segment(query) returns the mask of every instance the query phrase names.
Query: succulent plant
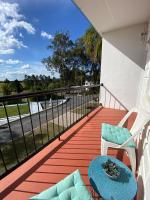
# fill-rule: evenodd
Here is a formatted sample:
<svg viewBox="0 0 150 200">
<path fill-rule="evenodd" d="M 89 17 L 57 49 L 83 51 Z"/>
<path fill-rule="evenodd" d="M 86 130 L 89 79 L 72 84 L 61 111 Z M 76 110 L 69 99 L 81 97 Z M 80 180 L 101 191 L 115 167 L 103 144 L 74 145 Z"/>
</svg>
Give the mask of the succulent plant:
<svg viewBox="0 0 150 200">
<path fill-rule="evenodd" d="M 104 163 L 103 162 L 103 167 L 107 175 L 113 178 L 117 178 L 120 174 L 120 171 L 117 165 L 109 159 Z"/>
</svg>

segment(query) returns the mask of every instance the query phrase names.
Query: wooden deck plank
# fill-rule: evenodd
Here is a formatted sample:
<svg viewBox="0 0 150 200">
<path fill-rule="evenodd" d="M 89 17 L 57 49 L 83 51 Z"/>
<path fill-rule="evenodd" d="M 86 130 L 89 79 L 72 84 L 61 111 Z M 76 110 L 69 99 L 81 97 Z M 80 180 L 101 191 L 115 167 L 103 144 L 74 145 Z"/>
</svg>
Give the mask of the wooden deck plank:
<svg viewBox="0 0 150 200">
<path fill-rule="evenodd" d="M 88 173 L 88 167 L 92 159 L 101 154 L 100 153 L 100 146 L 101 142 L 100 140 L 101 124 L 106 123 L 117 124 L 121 120 L 125 113 L 125 111 L 116 110 L 110 109 L 103 109 L 98 112 L 80 129 L 76 132 L 70 140 L 69 140 L 53 154 L 48 156 L 45 162 L 44 162 L 36 169 L 17 185 L 4 199 L 7 200 L 25 200 L 34 195 L 50 187 L 74 171 L 74 170 L 79 169 L 84 180 L 86 185 L 89 186 Z M 116 157 L 121 159 L 128 165 L 130 164 L 127 156 L 124 152 L 118 153 L 118 151 L 113 149 L 109 149 L 108 154 Z M 130 122 L 128 122 L 127 126 L 131 126 L 135 118 L 133 116 L 130 118 Z M 71 129 L 74 130 L 74 127 Z"/>
</svg>

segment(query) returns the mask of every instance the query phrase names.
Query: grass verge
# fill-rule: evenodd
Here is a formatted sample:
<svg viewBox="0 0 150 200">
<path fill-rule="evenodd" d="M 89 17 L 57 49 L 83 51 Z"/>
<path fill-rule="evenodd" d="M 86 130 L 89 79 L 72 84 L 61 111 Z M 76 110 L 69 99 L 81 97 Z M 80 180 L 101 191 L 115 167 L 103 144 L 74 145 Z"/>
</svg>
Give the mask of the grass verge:
<svg viewBox="0 0 150 200">
<path fill-rule="evenodd" d="M 54 124 L 50 122 L 48 124 L 48 128 L 47 126 L 46 124 L 43 125 L 41 130 L 40 129 L 39 127 L 35 129 L 34 130 L 34 137 L 32 131 L 25 135 L 25 138 L 21 137 L 15 139 L 15 145 L 17 153 L 19 160 L 20 161 L 24 160 L 27 156 L 27 153 L 29 155 L 35 152 L 35 149 L 33 137 L 35 138 L 35 141 L 36 149 L 39 149 L 40 147 L 51 139 L 64 129 L 63 128 L 63 127 L 56 124 L 52 125 Z M 1 148 L 5 161 L 6 165 L 8 169 L 12 168 L 13 166 L 17 164 L 17 163 L 13 147 L 12 142 L 7 142 L 9 143 L 3 144 L 2 143 Z M 2 161 L 1 156 L 0 158 L 0 174 L 3 174 L 5 171 Z M 25 147 L 24 138 L 26 143 L 26 148 Z M 26 149 L 27 147 L 27 152 L 26 154 Z M 48 129 L 48 133 L 47 130 L 47 128 Z M 41 131 L 42 130 L 42 133 Z"/>
<path fill-rule="evenodd" d="M 15 105 L 13 106 L 6 106 L 7 112 L 9 117 L 12 116 L 14 116 L 19 115 L 17 106 Z M 21 104 L 23 105 L 19 105 L 19 108 L 21 115 L 24 114 L 25 114 L 29 113 L 29 109 L 28 104 Z M 5 118 L 6 116 L 5 110 L 3 106 L 1 106 L 0 109 L 0 118 Z"/>
</svg>

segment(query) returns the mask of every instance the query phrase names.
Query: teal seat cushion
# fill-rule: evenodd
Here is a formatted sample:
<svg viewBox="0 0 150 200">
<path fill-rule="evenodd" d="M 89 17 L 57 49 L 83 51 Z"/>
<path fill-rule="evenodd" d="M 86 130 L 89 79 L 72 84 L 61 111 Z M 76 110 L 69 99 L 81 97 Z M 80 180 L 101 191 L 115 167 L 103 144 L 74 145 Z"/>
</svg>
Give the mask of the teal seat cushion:
<svg viewBox="0 0 150 200">
<path fill-rule="evenodd" d="M 106 140 L 107 141 L 120 145 L 121 145 L 131 137 L 131 133 L 129 132 L 127 128 L 124 128 L 108 124 L 104 123 L 102 125 L 102 138 Z M 128 144 L 128 145 L 126 146 L 135 148 L 136 146 L 135 142 L 132 139 Z"/>
<path fill-rule="evenodd" d="M 35 196 L 29 199 L 32 200 L 93 200 L 83 181 L 81 176 L 79 170 L 77 170 L 71 174 L 64 179 L 60 181 L 60 182 L 48 189 Z"/>
</svg>

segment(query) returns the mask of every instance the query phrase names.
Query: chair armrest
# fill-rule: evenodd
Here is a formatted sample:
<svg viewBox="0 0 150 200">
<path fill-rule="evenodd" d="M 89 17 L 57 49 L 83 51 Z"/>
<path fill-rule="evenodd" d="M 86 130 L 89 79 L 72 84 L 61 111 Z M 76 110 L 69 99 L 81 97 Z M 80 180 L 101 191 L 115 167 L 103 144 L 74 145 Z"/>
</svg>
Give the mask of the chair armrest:
<svg viewBox="0 0 150 200">
<path fill-rule="evenodd" d="M 125 123 L 129 117 L 133 112 L 137 112 L 137 108 L 132 108 L 123 118 L 118 124 L 119 127 L 122 127 Z"/>
<path fill-rule="evenodd" d="M 128 137 L 128 141 L 127 139 L 123 144 L 119 146 L 119 148 L 126 147 L 129 142 L 142 133 L 143 129 L 141 129 L 137 131 L 129 138 Z"/>
</svg>

